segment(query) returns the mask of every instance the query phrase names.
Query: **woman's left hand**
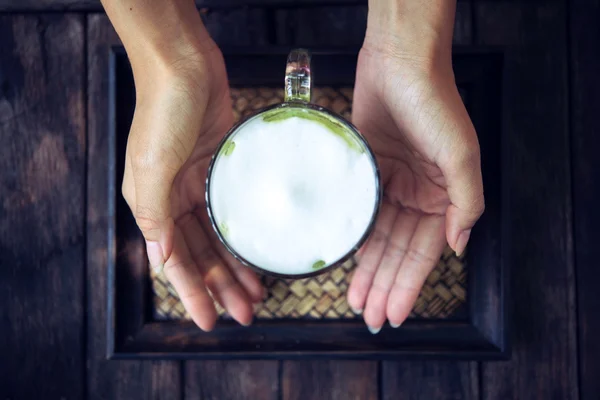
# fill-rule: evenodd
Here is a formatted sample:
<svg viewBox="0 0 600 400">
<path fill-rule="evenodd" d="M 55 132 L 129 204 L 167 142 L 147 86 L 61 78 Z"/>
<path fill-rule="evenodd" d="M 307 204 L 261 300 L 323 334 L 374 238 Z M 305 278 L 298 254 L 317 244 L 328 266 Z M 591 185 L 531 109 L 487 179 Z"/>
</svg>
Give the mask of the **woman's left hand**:
<svg viewBox="0 0 600 400">
<path fill-rule="evenodd" d="M 364 319 L 372 333 L 377 333 L 387 319 L 394 328 L 400 325 L 408 316 L 428 275 L 437 263 L 447 242 L 458 253 L 464 252 L 472 227 L 485 209 L 480 164 L 480 153 L 476 133 L 456 87 L 450 61 L 412 57 L 377 46 L 370 46 L 367 41 L 360 52 L 354 97 L 353 122 L 362 131 L 375 152 L 381 170 L 384 189 L 383 205 L 373 233 L 358 254 L 359 264 L 348 291 L 348 302 L 353 309 L 364 312 Z"/>
</svg>

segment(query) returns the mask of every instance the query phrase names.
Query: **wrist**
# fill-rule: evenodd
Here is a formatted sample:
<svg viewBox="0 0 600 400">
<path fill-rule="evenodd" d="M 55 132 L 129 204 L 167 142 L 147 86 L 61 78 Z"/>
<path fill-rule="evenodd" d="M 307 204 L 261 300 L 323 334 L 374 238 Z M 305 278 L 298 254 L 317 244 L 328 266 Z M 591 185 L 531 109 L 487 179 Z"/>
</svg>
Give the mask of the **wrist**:
<svg viewBox="0 0 600 400">
<path fill-rule="evenodd" d="M 132 0 L 126 3 L 119 0 L 103 0 L 103 5 L 125 48 L 133 70 L 134 76 L 147 75 L 158 77 L 165 74 L 170 74 L 203 62 L 203 54 L 207 54 L 216 47 L 205 28 L 193 0 Z"/>
<path fill-rule="evenodd" d="M 201 43 L 184 39 L 171 43 L 170 48 L 166 49 L 152 47 L 128 51 L 128 55 L 136 83 L 146 81 L 150 87 L 157 83 L 175 80 L 195 79 L 207 74 L 209 59 L 209 53 L 219 48 L 212 41 L 209 37 L 207 40 Z"/>
<path fill-rule="evenodd" d="M 125 45 L 132 68 L 134 76 L 144 75 L 158 78 L 162 76 L 181 75 L 186 75 L 194 73 L 206 63 L 207 55 L 217 47 L 201 24 L 187 31 L 183 28 L 176 34 L 156 40 L 149 38 L 142 42 L 138 41 L 129 46 Z"/>
<path fill-rule="evenodd" d="M 369 9 L 367 30 L 363 46 L 373 51 L 415 63 L 429 64 L 431 66 L 437 65 L 441 62 L 451 64 L 452 39 L 455 10 L 455 1 L 447 0 L 434 0 L 426 2 L 419 0 L 369 0 Z"/>
</svg>

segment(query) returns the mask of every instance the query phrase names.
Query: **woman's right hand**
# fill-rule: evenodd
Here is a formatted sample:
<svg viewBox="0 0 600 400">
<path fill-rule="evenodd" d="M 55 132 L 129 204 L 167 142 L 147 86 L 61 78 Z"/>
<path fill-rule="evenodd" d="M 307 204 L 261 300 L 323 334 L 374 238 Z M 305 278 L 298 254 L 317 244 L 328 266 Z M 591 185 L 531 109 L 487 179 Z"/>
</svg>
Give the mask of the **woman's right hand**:
<svg viewBox="0 0 600 400">
<path fill-rule="evenodd" d="M 213 299 L 219 302 L 235 320 L 244 325 L 250 324 L 253 316 L 252 303 L 262 300 L 263 289 L 256 275 L 233 258 L 217 239 L 208 218 L 204 196 L 207 171 L 210 158 L 220 140 L 233 123 L 233 117 L 225 68 L 221 52 L 206 31 L 192 0 L 155 1 L 133 0 L 125 3 L 117 0 L 103 0 L 103 4 L 124 45 L 131 63 L 136 87 L 136 107 L 127 146 L 125 170 L 122 189 L 125 198 L 145 239 L 150 264 L 157 271 L 163 271 L 178 293 L 184 306 L 196 324 L 205 331 L 211 330 L 216 322 L 217 315 Z"/>
<path fill-rule="evenodd" d="M 204 196 L 207 171 L 210 158 L 220 140 L 232 124 L 233 117 L 226 74 L 222 56 L 216 45 L 207 46 L 205 42 L 201 51 L 156 69 L 150 67 L 136 75 L 136 108 L 127 147 L 126 166 L 123 184 L 123 193 L 145 238 L 150 262 L 154 270 L 163 271 L 178 293 L 184 306 L 196 324 L 205 331 L 212 329 L 217 317 L 212 297 L 220 303 L 236 321 L 244 325 L 252 323 L 252 303 L 262 300 L 262 287 L 255 274 L 235 260 L 217 239 L 208 218 Z"/>
</svg>

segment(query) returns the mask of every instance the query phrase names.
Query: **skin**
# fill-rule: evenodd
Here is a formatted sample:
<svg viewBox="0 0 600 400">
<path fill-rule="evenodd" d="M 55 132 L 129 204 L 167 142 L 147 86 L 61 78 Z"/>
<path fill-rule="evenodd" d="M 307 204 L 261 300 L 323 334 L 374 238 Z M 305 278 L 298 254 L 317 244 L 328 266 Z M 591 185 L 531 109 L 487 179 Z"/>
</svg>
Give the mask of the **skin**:
<svg viewBox="0 0 600 400">
<path fill-rule="evenodd" d="M 204 197 L 204 183 L 210 158 L 219 141 L 234 122 L 225 68 L 220 50 L 208 36 L 192 3 L 185 1 L 162 2 L 155 0 L 151 6 L 136 0 L 128 3 L 114 0 L 103 3 L 125 46 L 133 68 L 137 102 L 127 146 L 126 163 L 122 192 L 145 238 L 150 264 L 158 271 L 162 270 L 173 285 L 194 322 L 205 331 L 213 329 L 217 316 L 210 293 L 241 324 L 248 325 L 252 320 L 252 303 L 262 300 L 263 289 L 256 275 L 236 261 L 218 241 L 209 222 Z"/>
<path fill-rule="evenodd" d="M 471 229 L 484 210 L 484 204 L 479 147 L 476 134 L 456 87 L 451 64 L 451 43 L 454 9 L 450 2 L 443 2 L 437 7 L 400 7 L 397 1 L 394 7 L 371 8 L 367 37 L 359 55 L 353 107 L 353 121 L 364 134 L 376 154 L 381 171 L 384 188 L 383 206 L 373 233 L 359 253 L 359 263 L 348 292 L 348 302 L 353 309 L 363 313 L 366 324 L 373 333 L 378 332 L 387 319 L 392 327 L 397 327 L 407 318 L 428 275 L 437 263 L 447 242 L 458 253 L 464 252 Z M 422 22 L 422 26 L 399 26 L 396 19 L 383 16 L 396 13 L 422 16 L 409 20 Z M 397 39 L 411 37 L 404 29 L 410 30 L 419 37 L 414 42 Z M 396 32 L 396 37 L 388 32 Z"/>
<path fill-rule="evenodd" d="M 395 327 L 405 320 L 427 276 L 436 263 L 447 241 L 458 254 L 464 250 L 471 230 L 484 208 L 477 137 L 456 88 L 451 65 L 451 43 L 455 3 L 450 1 L 374 0 L 369 3 L 368 29 L 358 63 L 353 110 L 353 121 L 365 135 L 378 157 L 384 184 L 384 203 L 373 234 L 359 253 L 359 264 L 348 293 L 349 304 L 356 310 L 361 311 L 370 330 L 376 334 L 387 319 Z M 240 323 L 246 325 L 252 321 L 252 303 L 262 300 L 263 289 L 254 273 L 240 265 L 221 245 L 209 224 L 204 197 L 204 183 L 210 156 L 233 121 L 226 73 L 221 53 L 206 31 L 192 0 L 102 0 L 105 9 L 124 45 L 131 62 L 136 86 L 136 107 L 127 147 L 123 194 L 145 238 L 150 265 L 158 272 L 163 269 L 195 323 L 205 331 L 213 329 L 217 316 L 211 295 Z"/>
</svg>

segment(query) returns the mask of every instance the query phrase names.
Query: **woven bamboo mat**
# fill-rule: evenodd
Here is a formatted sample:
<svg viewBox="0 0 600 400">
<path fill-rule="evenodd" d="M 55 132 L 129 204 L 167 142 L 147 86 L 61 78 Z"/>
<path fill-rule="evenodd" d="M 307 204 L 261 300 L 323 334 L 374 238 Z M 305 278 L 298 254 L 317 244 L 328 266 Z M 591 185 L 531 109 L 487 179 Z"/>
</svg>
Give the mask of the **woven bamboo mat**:
<svg viewBox="0 0 600 400">
<path fill-rule="evenodd" d="M 261 278 L 267 290 L 268 294 L 264 302 L 255 306 L 255 317 L 263 319 L 288 318 L 334 319 L 347 318 L 356 318 L 346 302 L 346 294 L 355 265 L 351 260 L 344 265 L 317 277 L 291 281 L 267 277 Z M 436 267 L 429 276 L 413 309 L 411 316 L 422 318 L 446 318 L 453 315 L 466 303 L 466 266 L 463 258 L 457 257 L 451 249 L 447 247 Z M 175 291 L 163 274 L 155 274 L 151 272 L 152 286 L 154 294 L 154 317 L 159 320 L 190 319 Z M 247 115 L 260 108 L 283 101 L 283 93 L 282 89 L 264 88 L 233 88 L 231 92 L 234 111 L 236 119 Z M 347 118 L 351 118 L 352 88 L 331 88 L 314 88 L 312 101 L 328 108 Z M 217 303 L 217 312 L 224 318 L 228 318 L 225 311 Z"/>
</svg>

